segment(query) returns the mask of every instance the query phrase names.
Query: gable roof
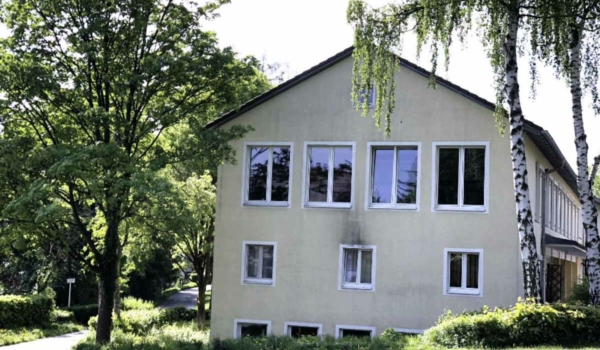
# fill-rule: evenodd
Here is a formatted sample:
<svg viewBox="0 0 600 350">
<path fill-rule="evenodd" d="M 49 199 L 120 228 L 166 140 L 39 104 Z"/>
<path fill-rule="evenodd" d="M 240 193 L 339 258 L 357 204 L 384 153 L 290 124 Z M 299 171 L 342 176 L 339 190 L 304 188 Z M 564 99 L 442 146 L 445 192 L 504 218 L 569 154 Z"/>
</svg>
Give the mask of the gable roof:
<svg viewBox="0 0 600 350">
<path fill-rule="evenodd" d="M 343 60 L 352 56 L 354 47 L 349 47 L 324 61 L 314 66 L 281 84 L 254 98 L 241 105 L 239 108 L 226 113 L 208 124 L 206 128 L 211 129 L 215 129 L 236 118 L 256 107 Z M 548 131 L 530 121 L 526 120 L 524 129 L 526 133 L 560 175 L 574 192 L 578 193 L 577 184 L 577 176 L 567 161 L 562 152 Z M 495 104 L 443 78 L 435 76 L 437 85 L 443 86 L 484 107 L 492 111 L 495 111 Z M 427 78 L 431 77 L 431 72 L 403 58 L 399 58 L 401 66 Z M 600 201 L 596 200 L 599 205 Z"/>
</svg>

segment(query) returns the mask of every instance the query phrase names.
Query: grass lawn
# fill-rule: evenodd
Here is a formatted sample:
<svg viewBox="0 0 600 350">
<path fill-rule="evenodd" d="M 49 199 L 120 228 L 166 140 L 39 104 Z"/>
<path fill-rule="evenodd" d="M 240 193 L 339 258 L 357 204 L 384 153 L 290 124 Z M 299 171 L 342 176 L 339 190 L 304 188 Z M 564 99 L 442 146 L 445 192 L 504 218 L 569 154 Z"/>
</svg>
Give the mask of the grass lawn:
<svg viewBox="0 0 600 350">
<path fill-rule="evenodd" d="M 0 346 L 8 345 L 31 341 L 43 338 L 57 336 L 68 333 L 80 331 L 86 328 L 83 326 L 72 323 L 67 323 L 61 324 L 57 323 L 53 323 L 45 327 L 17 328 L 19 329 L 0 329 Z"/>
</svg>

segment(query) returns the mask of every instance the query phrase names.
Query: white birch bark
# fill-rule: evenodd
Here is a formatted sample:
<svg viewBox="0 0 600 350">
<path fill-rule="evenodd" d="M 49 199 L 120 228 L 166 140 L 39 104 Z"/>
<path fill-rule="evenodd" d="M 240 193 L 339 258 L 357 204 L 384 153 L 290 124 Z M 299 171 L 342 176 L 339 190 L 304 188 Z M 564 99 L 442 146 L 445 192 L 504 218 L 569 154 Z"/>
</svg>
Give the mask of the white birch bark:
<svg viewBox="0 0 600 350">
<path fill-rule="evenodd" d="M 532 212 L 530 202 L 524 136 L 524 125 L 525 119 L 521 107 L 518 78 L 517 47 L 519 20 L 518 0 L 513 0 L 507 14 L 507 34 L 504 44 L 506 81 L 505 92 L 509 108 L 510 135 L 514 185 L 514 191 L 516 202 L 516 210 L 523 271 L 523 284 L 526 298 L 540 298 L 540 265 L 538 257 L 536 240 L 533 228 Z"/>
<path fill-rule="evenodd" d="M 588 177 L 588 147 L 582 114 L 581 62 L 581 39 L 579 29 L 574 28 L 571 33 L 570 60 L 570 87 L 572 98 L 572 107 L 577 157 L 578 179 L 578 190 L 582 208 L 581 212 L 583 227 L 586 237 L 587 254 L 585 264 L 586 275 L 589 281 L 590 303 L 596 305 L 600 304 L 600 244 L 598 235 L 597 218 L 598 213 L 595 206 L 591 182 L 594 180 Z"/>
</svg>

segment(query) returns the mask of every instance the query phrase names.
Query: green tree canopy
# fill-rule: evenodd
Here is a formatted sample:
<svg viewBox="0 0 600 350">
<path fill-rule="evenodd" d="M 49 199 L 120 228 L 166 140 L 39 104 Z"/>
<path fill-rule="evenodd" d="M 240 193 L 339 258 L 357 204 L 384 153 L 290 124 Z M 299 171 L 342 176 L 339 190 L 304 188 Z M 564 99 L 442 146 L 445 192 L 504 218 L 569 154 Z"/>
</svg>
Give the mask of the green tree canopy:
<svg viewBox="0 0 600 350">
<path fill-rule="evenodd" d="M 195 169 L 212 168 L 225 161 L 234 161 L 228 141 L 239 137 L 248 130 L 240 127 L 222 131 L 208 131 L 203 127 L 221 109 L 235 102 L 244 84 L 253 84 L 260 75 L 254 58 L 238 58 L 230 48 L 220 49 L 215 34 L 202 29 L 201 22 L 214 15 L 221 2 L 199 6 L 189 1 L 129 0 L 120 1 L 14 0 L 3 2 L 0 13 L 11 34 L 0 42 L 0 124 L 3 130 L 0 140 L 0 193 L 2 233 L 36 235 L 68 247 L 80 243 L 84 249 L 68 249 L 69 254 L 82 262 L 99 276 L 100 296 L 97 342 L 104 343 L 110 339 L 111 317 L 120 247 L 123 243 L 121 223 L 149 210 L 149 196 L 165 186 L 155 173 L 171 164 L 191 164 Z M 185 139 L 167 142 L 163 139 L 171 129 L 186 129 Z"/>
</svg>

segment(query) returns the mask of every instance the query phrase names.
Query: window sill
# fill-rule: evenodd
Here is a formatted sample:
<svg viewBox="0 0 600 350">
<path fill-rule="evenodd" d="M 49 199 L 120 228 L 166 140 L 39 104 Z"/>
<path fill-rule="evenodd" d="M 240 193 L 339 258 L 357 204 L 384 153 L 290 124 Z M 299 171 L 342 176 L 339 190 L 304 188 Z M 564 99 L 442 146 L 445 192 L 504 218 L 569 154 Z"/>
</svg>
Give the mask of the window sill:
<svg viewBox="0 0 600 350">
<path fill-rule="evenodd" d="M 242 284 L 245 285 L 249 285 L 268 286 L 273 286 L 273 280 L 271 279 L 245 279 Z"/>
<path fill-rule="evenodd" d="M 369 284 L 370 285 L 362 284 L 364 285 L 358 284 L 344 284 L 341 286 L 341 290 L 346 290 L 365 291 L 374 291 L 373 285 Z"/>
<path fill-rule="evenodd" d="M 310 202 L 304 204 L 303 208 L 324 208 L 343 209 L 351 209 L 352 207 L 352 203 L 320 203 Z"/>
<path fill-rule="evenodd" d="M 436 212 L 466 212 L 479 213 L 483 213 L 487 214 L 488 213 L 488 209 L 484 206 L 466 206 L 444 205 L 437 205 L 433 207 L 433 211 Z"/>
<path fill-rule="evenodd" d="M 454 288 L 450 288 L 446 290 L 445 295 L 454 296 L 464 296 L 477 297 L 481 297 L 482 295 L 481 291 L 478 289 L 466 289 Z"/>
<path fill-rule="evenodd" d="M 248 201 L 243 203 L 244 208 L 245 207 L 268 207 L 285 208 L 289 208 L 290 206 L 289 202 L 274 202 L 254 201 Z"/>
<path fill-rule="evenodd" d="M 369 204 L 368 207 L 369 210 L 397 210 L 414 211 L 418 210 L 418 206 L 415 204 L 394 205 L 386 204 Z"/>
</svg>

